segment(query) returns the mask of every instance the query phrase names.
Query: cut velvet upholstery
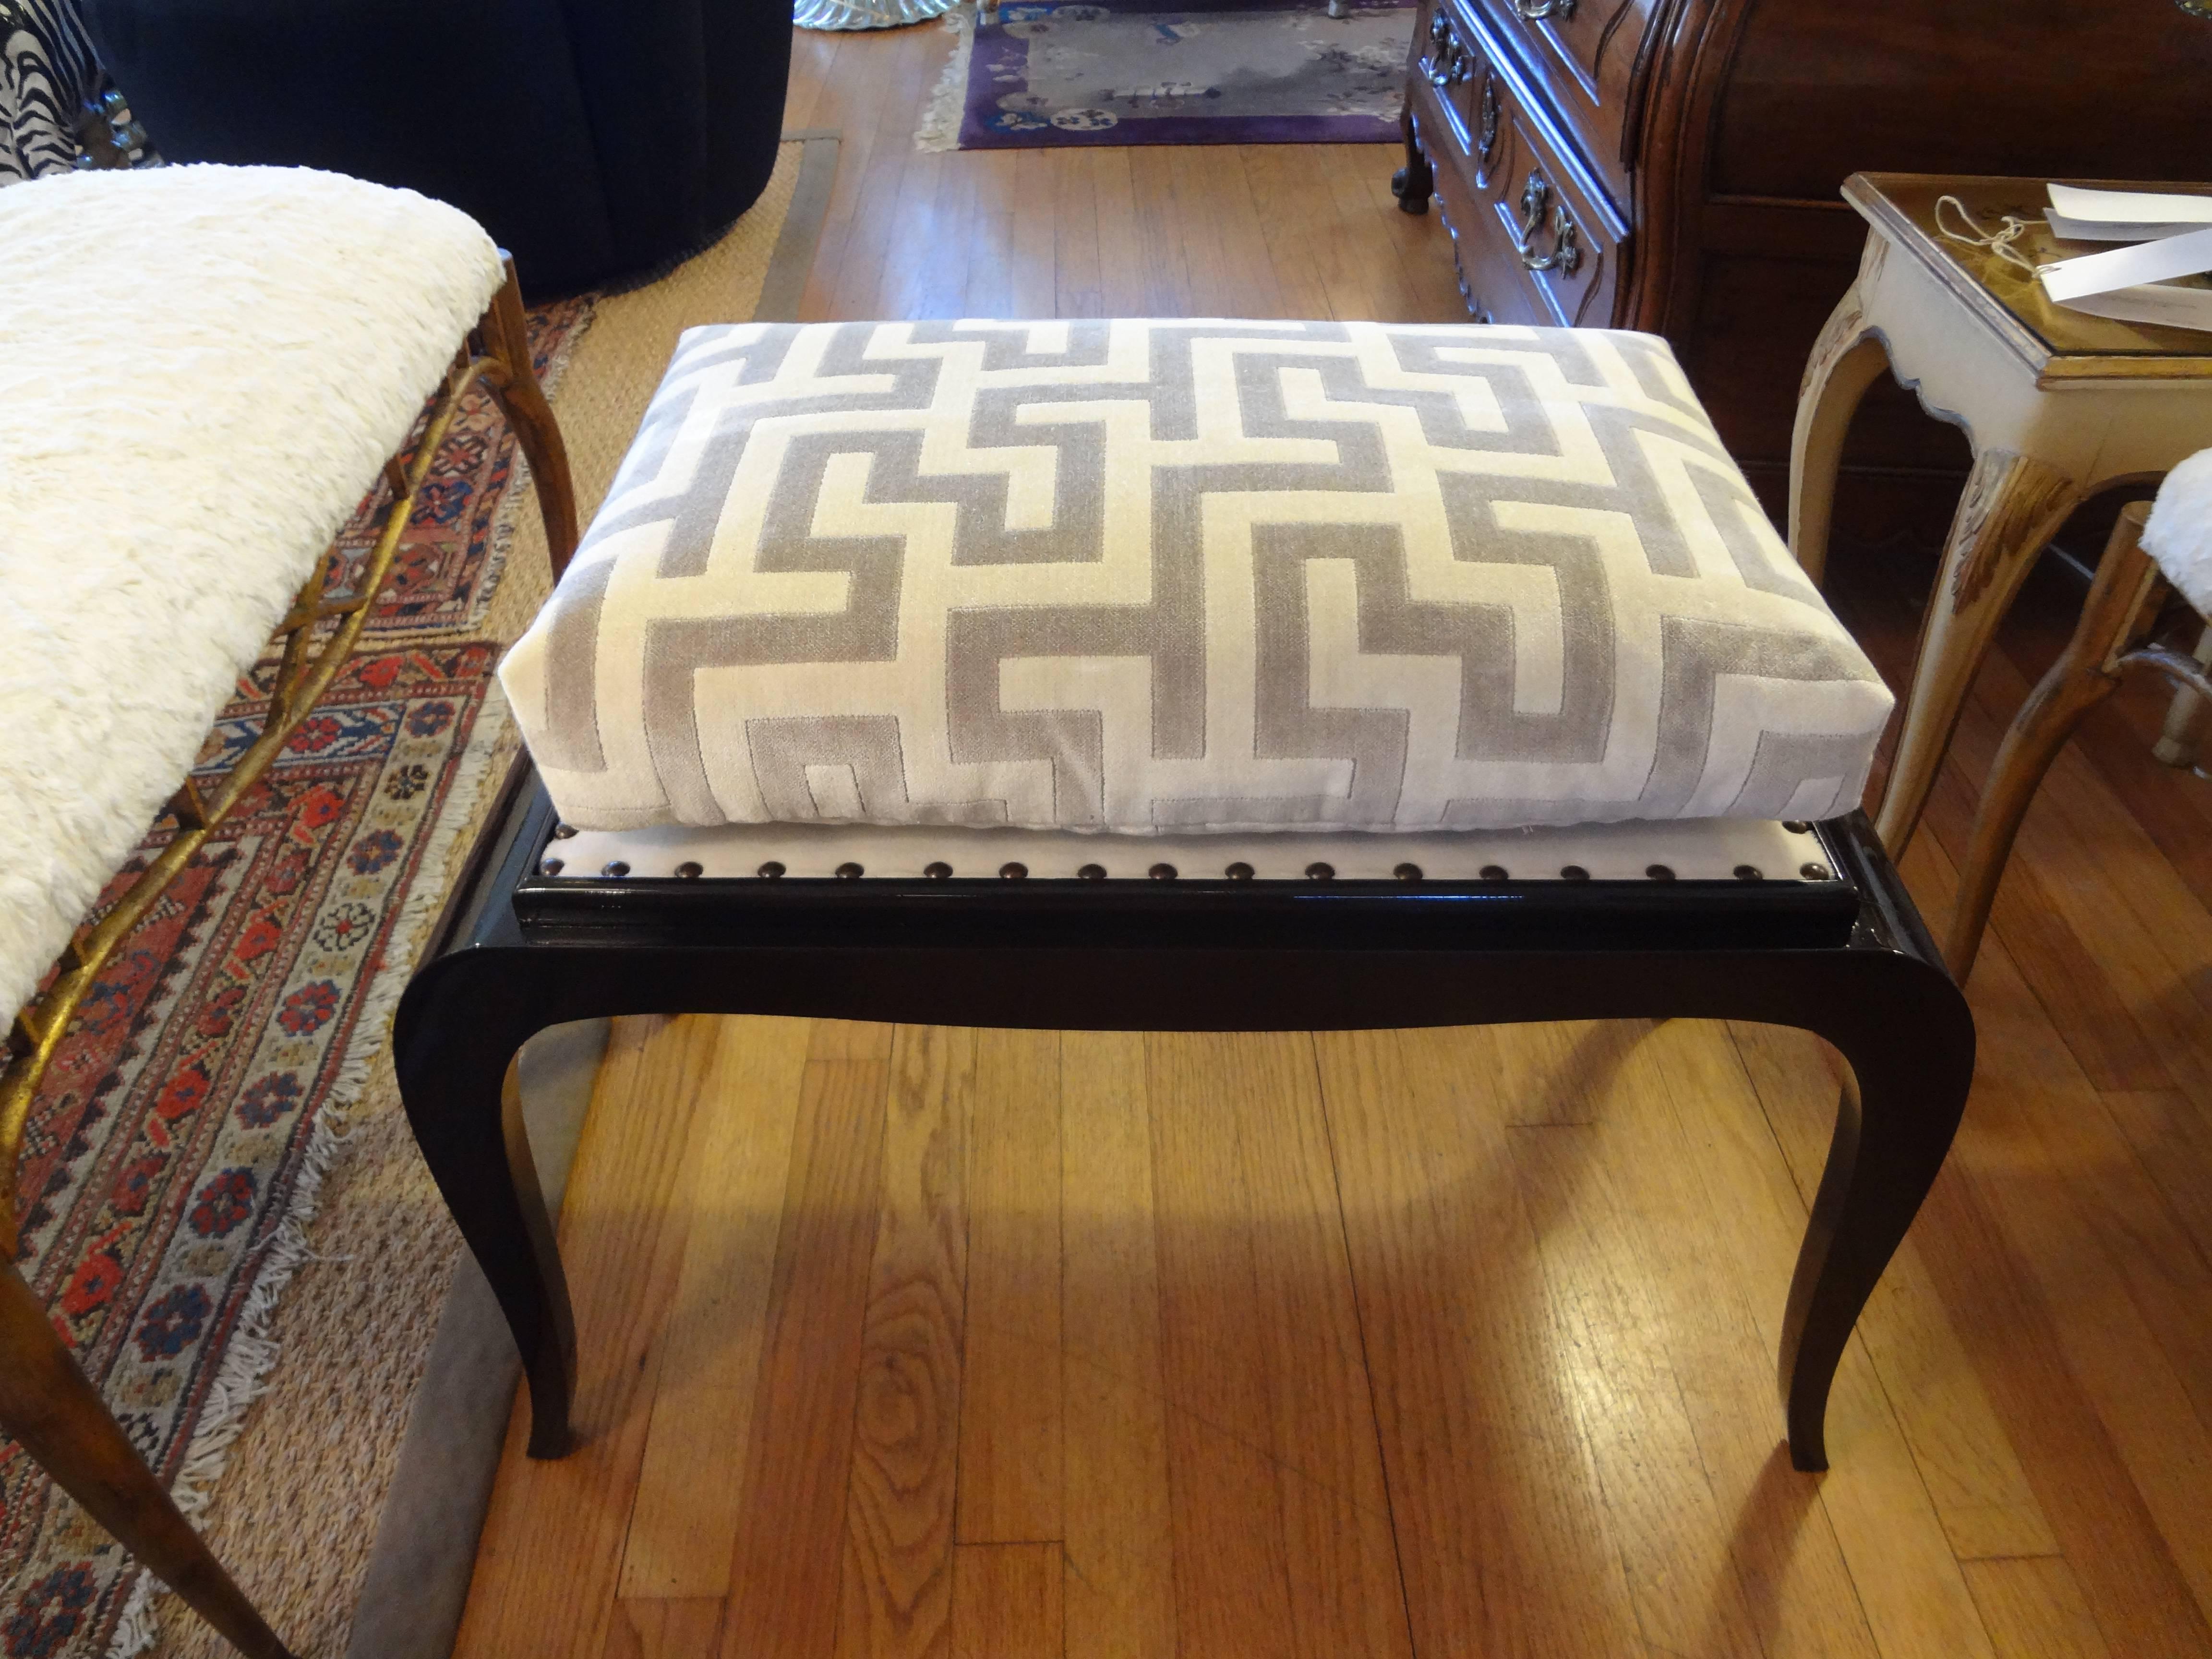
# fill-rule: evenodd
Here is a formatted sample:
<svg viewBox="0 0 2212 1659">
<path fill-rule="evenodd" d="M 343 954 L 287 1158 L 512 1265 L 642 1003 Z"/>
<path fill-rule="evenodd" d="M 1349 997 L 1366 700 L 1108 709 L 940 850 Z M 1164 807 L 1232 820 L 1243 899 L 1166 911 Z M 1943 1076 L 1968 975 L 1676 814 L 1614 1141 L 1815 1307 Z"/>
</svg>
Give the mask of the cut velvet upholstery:
<svg viewBox="0 0 2212 1659">
<path fill-rule="evenodd" d="M 163 155 L 173 160 L 307 165 L 418 191 L 467 211 L 512 253 L 530 295 L 560 293 L 642 270 L 703 245 L 750 207 L 771 176 L 781 125 L 791 38 L 790 0 L 82 0 L 102 58 Z"/>
<path fill-rule="evenodd" d="M 0 190 L 0 719 L 11 738 L 0 750 L 0 1006 L 19 1008 L 196 761 L 215 719 L 334 536 L 409 432 L 455 350 L 503 280 L 498 252 L 484 232 L 457 210 L 415 195 L 303 169 L 172 167 L 64 174 Z"/>
<path fill-rule="evenodd" d="M 582 829 L 759 822 L 964 824 L 1147 833 L 1298 829 L 1410 831 L 1680 817 L 1825 818 L 1856 805 L 1892 697 L 1769 526 L 1662 340 L 1601 331 L 1130 320 L 1106 322 L 739 325 L 688 332 L 603 509 L 552 600 L 503 664 L 502 678 L 555 804 Z"/>
</svg>

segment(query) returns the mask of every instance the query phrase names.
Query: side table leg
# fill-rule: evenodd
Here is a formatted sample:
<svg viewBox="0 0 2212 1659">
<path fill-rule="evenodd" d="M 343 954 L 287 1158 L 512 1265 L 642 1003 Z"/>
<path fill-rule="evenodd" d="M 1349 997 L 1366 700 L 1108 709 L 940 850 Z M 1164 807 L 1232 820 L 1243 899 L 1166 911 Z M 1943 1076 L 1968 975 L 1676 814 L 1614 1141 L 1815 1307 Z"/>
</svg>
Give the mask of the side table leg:
<svg viewBox="0 0 2212 1659">
<path fill-rule="evenodd" d="M 2138 617 L 2159 580 L 2158 570 L 2138 542 L 2148 508 L 2139 501 L 2121 510 L 2077 626 L 2060 656 L 2032 692 L 2008 728 L 1983 787 L 1966 854 L 1945 946 L 1946 961 L 1962 985 L 1972 968 L 1998 885 L 2020 824 L 2051 763 L 2087 713 L 2117 690 L 2121 679 L 2114 661 L 2135 633 Z"/>
<path fill-rule="evenodd" d="M 1789 545 L 1801 567 L 1817 586 L 1823 580 L 1835 489 L 1844 441 L 1850 421 L 1868 387 L 1889 367 L 1882 340 L 1867 327 L 1856 287 L 1845 294 L 1817 339 L 1802 380 L 1792 438 L 1790 477 Z"/>
<path fill-rule="evenodd" d="M 394 1025 L 394 1058 L 403 1103 L 427 1164 L 506 1316 L 523 1361 L 532 1403 L 530 1456 L 557 1459 L 574 1449 L 570 1415 L 574 1387 L 576 1342 L 573 1313 L 554 1231 L 532 1158 L 512 1067 L 522 1044 L 544 1025 L 543 985 L 513 952 L 471 951 L 441 959 L 420 971 L 407 990 Z"/>
<path fill-rule="evenodd" d="M 1904 706 L 1904 724 L 1877 819 L 1877 831 L 1892 860 L 1901 858 L 1919 820 L 1969 690 L 1996 629 L 2033 562 L 2081 497 L 2075 480 L 2030 457 L 1992 448 L 1978 454 L 1954 516 L 1923 624 L 1913 679 Z"/>
<path fill-rule="evenodd" d="M 0 1427 L 118 1540 L 238 1650 L 255 1659 L 289 1659 L 287 1650 L 179 1510 L 50 1325 L 45 1309 L 11 1264 L 0 1265 Z"/>
</svg>

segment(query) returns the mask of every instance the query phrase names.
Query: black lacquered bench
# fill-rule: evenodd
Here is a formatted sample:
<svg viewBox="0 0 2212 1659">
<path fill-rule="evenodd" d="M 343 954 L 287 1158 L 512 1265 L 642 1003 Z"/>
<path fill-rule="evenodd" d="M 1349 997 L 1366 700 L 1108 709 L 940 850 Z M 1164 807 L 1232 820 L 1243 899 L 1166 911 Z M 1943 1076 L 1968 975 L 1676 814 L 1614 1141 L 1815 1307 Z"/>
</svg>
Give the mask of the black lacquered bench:
<svg viewBox="0 0 2212 1659">
<path fill-rule="evenodd" d="M 1144 1030 L 1349 1030 L 1600 1018 L 1730 1018 L 1802 1027 L 1833 1043 L 1852 1070 L 1790 1293 L 1778 1369 L 1794 1462 L 1825 1468 L 1824 1404 L 1851 1326 L 1934 1180 L 1962 1113 L 1974 1060 L 1972 1018 L 1899 880 L 1862 814 L 1809 824 L 1675 822 L 1442 836 L 1113 837 L 1060 833 L 790 826 L 571 834 L 526 763 L 519 766 L 401 1005 L 394 1037 L 404 1104 L 431 1169 L 506 1312 L 527 1368 L 533 1456 L 568 1451 L 576 1334 L 551 1223 L 538 1188 L 507 1068 L 530 1035 L 563 1021 L 636 1013 L 765 1014 L 976 1026 Z"/>
</svg>

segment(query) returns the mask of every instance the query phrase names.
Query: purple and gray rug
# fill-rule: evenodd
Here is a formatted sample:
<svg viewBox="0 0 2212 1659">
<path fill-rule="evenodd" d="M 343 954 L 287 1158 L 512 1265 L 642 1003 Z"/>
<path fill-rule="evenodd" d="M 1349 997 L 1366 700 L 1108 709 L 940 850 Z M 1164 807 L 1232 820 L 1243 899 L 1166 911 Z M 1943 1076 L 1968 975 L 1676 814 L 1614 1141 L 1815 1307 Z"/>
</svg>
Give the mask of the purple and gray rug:
<svg viewBox="0 0 2212 1659">
<path fill-rule="evenodd" d="M 956 14 L 962 37 L 918 142 L 925 150 L 1085 145 L 1386 142 L 1397 137 L 1414 12 L 1409 0 L 1352 0 L 1343 18 L 1330 18 L 1322 0 L 1252 0 L 1205 10 L 1146 0 L 1106 5 L 1066 0 L 1004 4 L 983 20 Z"/>
</svg>

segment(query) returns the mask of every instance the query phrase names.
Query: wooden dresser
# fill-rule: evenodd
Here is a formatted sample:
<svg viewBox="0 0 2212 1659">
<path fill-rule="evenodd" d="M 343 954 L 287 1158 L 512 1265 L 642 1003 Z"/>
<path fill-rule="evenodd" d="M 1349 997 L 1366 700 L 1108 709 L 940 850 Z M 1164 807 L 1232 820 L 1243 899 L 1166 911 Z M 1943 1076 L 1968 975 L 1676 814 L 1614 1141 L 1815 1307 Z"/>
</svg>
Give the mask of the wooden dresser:
<svg viewBox="0 0 2212 1659">
<path fill-rule="evenodd" d="M 1449 227 L 1469 313 L 1481 320 L 1640 328 L 1668 337 L 1726 440 L 1772 507 L 1780 508 L 1798 380 L 1820 325 L 1854 276 L 1865 228 L 1838 194 L 1844 179 L 1858 170 L 2143 179 L 2212 179 L 2212 21 L 2186 15 L 2170 0 L 1421 0 L 1409 70 L 1407 167 L 1398 181 L 1402 208 L 1422 212 L 1432 190 Z M 1870 398 L 1853 434 L 1851 465 L 1905 476 L 1964 470 L 1965 446 L 1895 391 Z"/>
</svg>

